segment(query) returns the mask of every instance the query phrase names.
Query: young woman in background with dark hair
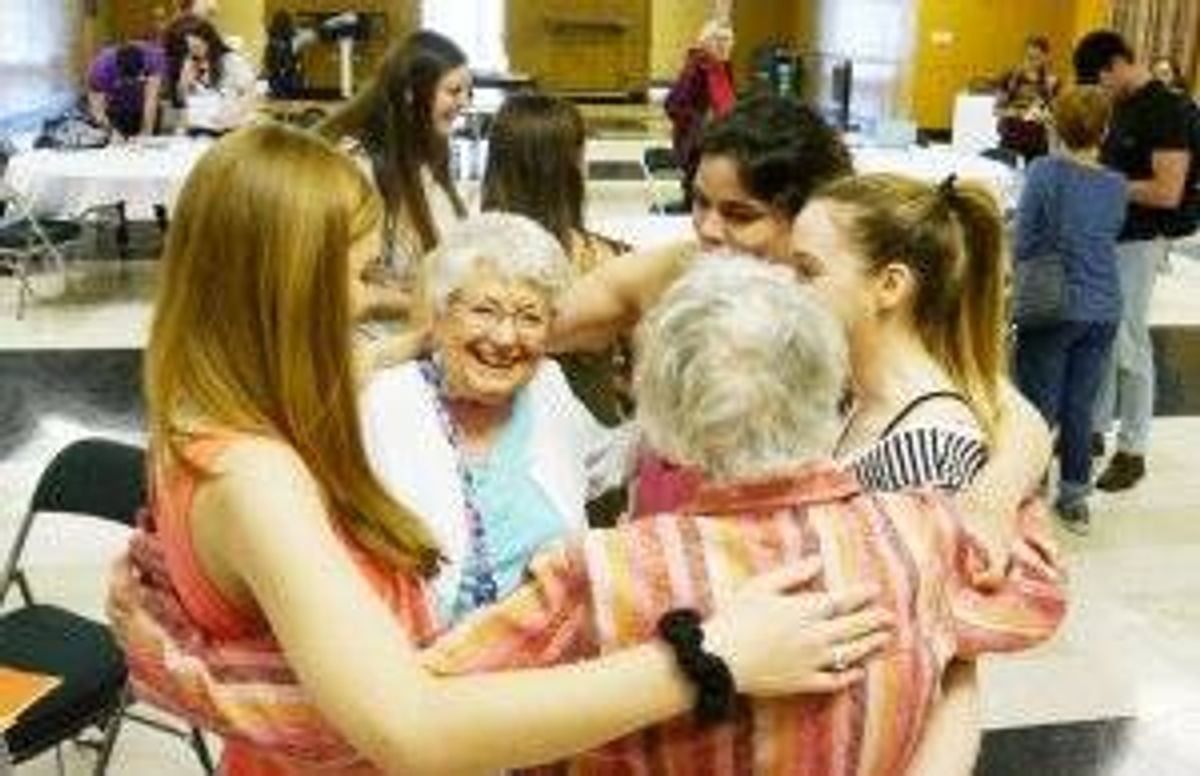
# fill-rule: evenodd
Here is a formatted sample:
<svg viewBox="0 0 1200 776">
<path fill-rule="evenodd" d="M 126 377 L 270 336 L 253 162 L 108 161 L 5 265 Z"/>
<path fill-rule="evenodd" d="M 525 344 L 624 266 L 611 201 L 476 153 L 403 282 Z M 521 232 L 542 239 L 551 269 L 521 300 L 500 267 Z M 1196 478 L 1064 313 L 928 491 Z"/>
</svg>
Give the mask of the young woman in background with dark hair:
<svg viewBox="0 0 1200 776">
<path fill-rule="evenodd" d="M 350 141 L 365 158 L 385 205 L 385 261 L 413 271 L 418 260 L 437 245 L 441 231 L 466 214 L 466 208 L 450 177 L 450 138 L 454 123 L 469 101 L 472 82 L 465 55 L 452 40 L 432 31 L 417 31 L 389 51 L 372 82 L 339 111 L 318 126 L 318 133 L 335 142 Z"/>
<path fill-rule="evenodd" d="M 630 251 L 631 247 L 588 230 L 584 224 L 586 127 L 581 113 L 571 102 L 545 94 L 530 93 L 510 96 L 497 113 L 490 132 L 488 161 L 483 182 L 482 209 L 520 213 L 537 221 L 555 236 L 568 252 L 578 273 L 584 274 L 614 255 Z"/>
<path fill-rule="evenodd" d="M 1027 163 L 1049 151 L 1047 125 L 1049 117 L 1049 106 L 1059 88 L 1059 83 L 1050 66 L 1050 42 L 1045 36 L 1033 35 L 1026 40 L 1025 53 L 1022 64 L 1002 76 L 996 106 L 1001 146 L 1021 156 Z"/>
<path fill-rule="evenodd" d="M 571 102 L 549 95 L 532 93 L 510 96 L 497 113 L 490 132 L 488 160 L 483 182 L 482 209 L 519 213 L 535 220 L 557 238 L 569 257 L 577 276 L 582 276 L 616 256 L 631 251 L 631 246 L 588 230 L 584 224 L 586 127 L 581 113 Z M 559 359 L 573 391 L 602 423 L 613 425 L 627 417 L 630 410 L 627 387 L 628 346 L 622 341 L 601 352 L 564 354 Z"/>
</svg>

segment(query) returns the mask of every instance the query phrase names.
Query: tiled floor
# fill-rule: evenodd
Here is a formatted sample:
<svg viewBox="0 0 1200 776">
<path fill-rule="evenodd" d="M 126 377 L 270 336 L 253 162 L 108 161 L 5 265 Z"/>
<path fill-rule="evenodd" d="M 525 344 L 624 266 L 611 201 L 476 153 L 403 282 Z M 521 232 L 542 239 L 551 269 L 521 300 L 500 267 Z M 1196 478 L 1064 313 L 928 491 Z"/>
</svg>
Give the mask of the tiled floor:
<svg viewBox="0 0 1200 776">
<path fill-rule="evenodd" d="M 1029 654 L 985 659 L 981 670 L 987 736 L 977 773 L 989 776 L 1132 776 L 1200 773 L 1200 559 L 1200 481 L 1192 466 L 1200 432 L 1200 308 L 1192 303 L 1200 292 L 1200 261 L 1177 254 L 1170 272 L 1161 276 L 1154 303 L 1155 334 L 1162 370 L 1160 416 L 1155 422 L 1148 479 L 1130 494 L 1095 497 L 1092 535 L 1085 538 L 1061 534 L 1072 576 L 1072 609 L 1058 637 Z M 139 352 L 145 338 L 155 264 L 137 263 L 120 271 L 110 264 L 77 267 L 68 297 L 36 301 L 22 322 L 12 318 L 12 279 L 0 278 L 0 547 L 7 547 L 17 516 L 41 467 L 62 444 L 85 433 L 140 439 Z M 99 615 L 105 567 L 124 539 L 118 529 L 47 520 L 35 533 L 30 552 L 35 561 L 34 586 L 44 597 Z M 111 773 L 141 776 L 200 772 L 186 747 L 179 742 L 133 725 L 122 736 Z M 629 189 L 610 199 L 594 196 L 593 212 L 598 218 L 621 219 L 643 211 Z M 55 772 L 52 756 L 21 767 L 20 775 L 38 776 Z M 68 772 L 85 773 L 89 754 L 67 751 Z"/>
</svg>

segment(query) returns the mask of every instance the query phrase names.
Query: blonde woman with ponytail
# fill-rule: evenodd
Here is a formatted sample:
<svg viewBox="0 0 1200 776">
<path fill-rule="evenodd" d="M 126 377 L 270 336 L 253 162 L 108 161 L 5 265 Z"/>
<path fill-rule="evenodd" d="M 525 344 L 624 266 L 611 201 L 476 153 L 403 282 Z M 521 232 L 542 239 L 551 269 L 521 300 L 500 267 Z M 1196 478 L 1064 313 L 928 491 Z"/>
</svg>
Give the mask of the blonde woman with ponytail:
<svg viewBox="0 0 1200 776">
<path fill-rule="evenodd" d="M 1004 332 L 1004 235 L 1000 212 L 987 189 L 948 178 L 938 187 L 893 175 L 866 175 L 835 182 L 816 195 L 794 223 L 794 264 L 845 322 L 851 343 L 854 402 L 837 453 L 854 459 L 861 478 L 876 489 L 895 490 L 919 484 L 960 490 L 983 464 L 1000 422 L 1006 358 Z"/>
<path fill-rule="evenodd" d="M 152 542 L 162 547 L 162 562 L 146 573 L 164 578 L 195 640 L 216 651 L 234 642 L 279 646 L 283 665 L 272 662 L 271 678 L 293 674 L 301 689 L 284 697 L 288 733 L 311 743 L 345 742 L 358 758 L 338 773 L 475 773 L 551 761 L 689 711 L 696 695 L 665 643 L 650 643 L 560 668 L 453 678 L 432 676 L 416 649 L 438 629 L 425 589 L 441 558 L 420 518 L 388 495 L 369 471 L 360 434 L 351 344 L 354 320 L 366 307 L 363 279 L 382 247 L 383 207 L 370 182 L 348 157 L 317 137 L 271 124 L 238 131 L 217 143 L 194 169 L 176 205 L 147 355 L 146 382 L 151 438 L 151 504 L 131 551 Z M 755 697 L 830 691 L 862 679 L 857 657 L 826 673 L 829 638 L 846 639 L 846 655 L 867 656 L 852 646 L 887 624 L 868 591 L 790 594 L 818 571 L 810 562 L 768 573 L 743 588 L 703 625 L 707 648 L 727 663 L 736 690 Z M 280 776 L 313 772 L 307 765 L 240 734 L 226 741 L 221 773 Z M 247 724 L 264 724 L 270 680 L 264 681 Z M 134 672 L 140 688 L 153 694 L 170 679 Z M 130 581 L 128 560 L 116 569 L 114 600 Z M 118 634 L 131 625 L 109 601 Z M 312 702 L 318 719 L 298 715 L 300 704 Z M 165 663 L 166 674 L 185 674 L 189 665 Z M 131 661 L 153 661 L 155 655 L 132 651 Z"/>
<path fill-rule="evenodd" d="M 1005 247 L 1002 218 L 991 194 L 981 186 L 959 182 L 952 176 L 936 186 L 896 175 L 876 174 L 842 179 L 817 192 L 794 222 L 791 264 L 815 288 L 846 326 L 850 347 L 853 401 L 836 452 L 850 464 L 867 487 L 880 491 L 929 486 L 960 492 L 969 502 L 994 486 L 988 477 L 976 479 L 994 448 L 1027 449 L 1034 471 L 1048 455 L 1045 432 L 1018 439 L 1012 435 L 1038 429 L 1005 377 L 1006 351 L 1004 328 Z M 977 680 L 973 663 L 955 663 L 943 679 L 943 698 L 908 774 L 963 776 L 972 770 L 980 740 Z M 1004 553 L 1005 527 L 987 521 L 971 525 L 994 549 Z"/>
</svg>

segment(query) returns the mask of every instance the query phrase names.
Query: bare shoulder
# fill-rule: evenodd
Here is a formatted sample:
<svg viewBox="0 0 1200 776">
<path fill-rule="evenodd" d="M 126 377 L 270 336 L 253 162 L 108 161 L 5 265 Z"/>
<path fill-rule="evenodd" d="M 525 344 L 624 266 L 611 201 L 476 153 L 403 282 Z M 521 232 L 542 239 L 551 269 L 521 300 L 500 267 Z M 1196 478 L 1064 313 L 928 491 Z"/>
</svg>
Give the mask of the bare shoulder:
<svg viewBox="0 0 1200 776">
<path fill-rule="evenodd" d="M 278 530 L 281 514 L 293 520 L 311 511 L 300 506 L 321 503 L 318 486 L 302 459 L 294 450 L 283 442 L 265 437 L 248 436 L 231 443 L 213 462 L 211 477 L 205 480 L 197 492 L 194 507 L 195 529 L 201 534 L 206 533 L 206 527 L 221 531 L 255 529 L 259 522 L 268 522 L 273 530 Z"/>
<path fill-rule="evenodd" d="M 932 428 L 956 433 L 967 437 L 983 439 L 984 432 L 977 416 L 968 404 L 959 399 L 948 396 L 927 401 L 914 408 L 894 430 L 899 432 L 925 428 Z"/>
</svg>

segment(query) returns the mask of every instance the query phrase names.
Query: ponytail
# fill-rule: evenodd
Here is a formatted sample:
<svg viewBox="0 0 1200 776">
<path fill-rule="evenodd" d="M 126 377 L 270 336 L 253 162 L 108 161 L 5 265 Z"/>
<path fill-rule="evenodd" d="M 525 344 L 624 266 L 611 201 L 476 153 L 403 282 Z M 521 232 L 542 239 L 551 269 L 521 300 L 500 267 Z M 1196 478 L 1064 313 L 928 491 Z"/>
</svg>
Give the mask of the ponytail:
<svg viewBox="0 0 1200 776">
<path fill-rule="evenodd" d="M 967 400 L 986 435 L 991 438 L 998 423 L 1001 385 L 1006 366 L 1003 316 L 1005 264 L 1004 232 L 1000 212 L 992 195 L 982 185 L 959 183 L 954 175 L 935 186 L 896 174 L 870 174 L 834 181 L 814 198 L 843 206 L 848 234 L 872 272 L 898 262 L 907 265 L 916 278 L 917 289 L 911 309 L 919 337 Z"/>
<path fill-rule="evenodd" d="M 934 351 L 974 408 L 988 436 L 992 436 L 999 419 L 1000 409 L 999 390 L 1006 366 L 1004 327 L 1005 263 L 1005 238 L 1002 218 L 994 197 L 983 186 L 976 184 L 956 185 L 952 183 L 947 202 L 961 238 L 962 256 L 959 290 L 952 302 L 952 314 L 941 334 L 942 344 L 941 352 Z"/>
</svg>

